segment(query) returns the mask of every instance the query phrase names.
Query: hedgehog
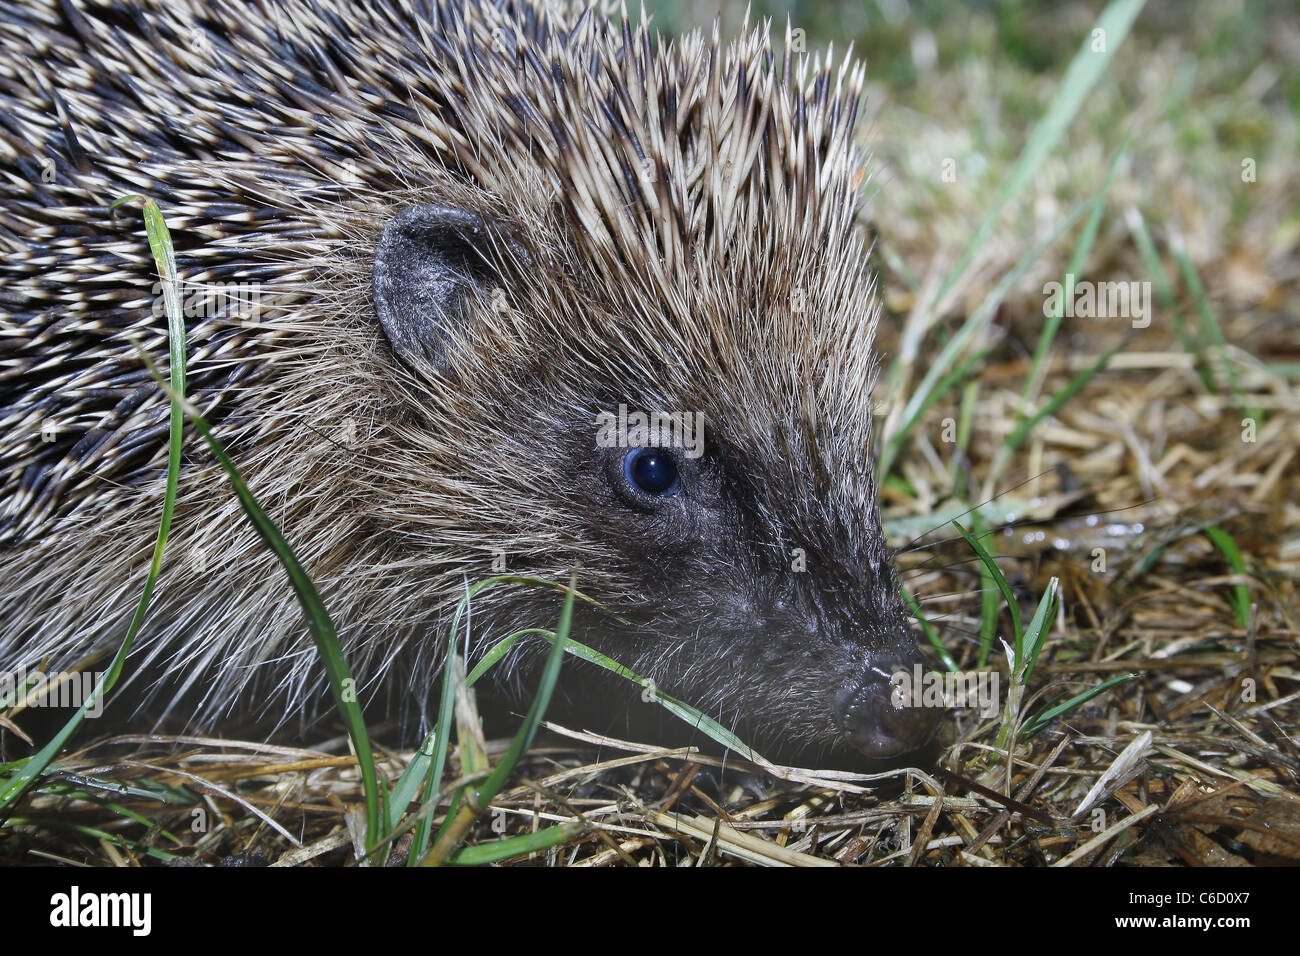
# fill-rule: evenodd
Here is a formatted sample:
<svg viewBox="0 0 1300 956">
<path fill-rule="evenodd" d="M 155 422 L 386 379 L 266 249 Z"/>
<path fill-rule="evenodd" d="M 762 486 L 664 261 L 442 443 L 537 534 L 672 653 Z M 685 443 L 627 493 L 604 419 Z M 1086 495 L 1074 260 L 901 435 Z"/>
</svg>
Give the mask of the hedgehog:
<svg viewBox="0 0 1300 956">
<path fill-rule="evenodd" d="M 898 705 L 889 678 L 921 662 L 882 533 L 873 474 L 872 410 L 878 306 L 859 216 L 866 162 L 855 134 L 865 72 L 851 55 L 797 53 L 789 27 L 779 56 L 764 22 L 723 43 L 718 26 L 671 40 L 614 7 L 571 7 L 552 0 L 465 0 L 354 5 L 338 0 L 36 0 L 0 17 L 0 322 L 0 670 L 84 668 L 113 654 L 144 583 L 164 493 L 169 399 L 150 366 L 167 367 L 167 323 L 139 210 L 115 203 L 129 194 L 156 198 L 175 242 L 188 345 L 188 396 L 227 447 L 248 486 L 291 543 L 329 608 L 364 702 L 427 727 L 452 613 L 472 583 L 501 572 L 568 581 L 612 613 L 579 604 L 570 635 L 716 718 L 766 755 L 852 767 L 916 751 L 936 728 L 932 711 Z M 303 731 L 329 710 L 323 671 L 282 568 L 245 519 L 222 470 L 190 432 L 160 584 L 128 667 L 144 710 L 203 729 L 254 716 Z M 638 688 L 570 658 L 552 712 L 630 732 L 653 711 Z M 499 585 L 475 596 L 463 640 L 471 662 L 508 633 L 555 624 L 557 592 Z M 524 639 L 493 672 L 488 693 L 512 706 L 528 693 L 549 644 Z"/>
</svg>

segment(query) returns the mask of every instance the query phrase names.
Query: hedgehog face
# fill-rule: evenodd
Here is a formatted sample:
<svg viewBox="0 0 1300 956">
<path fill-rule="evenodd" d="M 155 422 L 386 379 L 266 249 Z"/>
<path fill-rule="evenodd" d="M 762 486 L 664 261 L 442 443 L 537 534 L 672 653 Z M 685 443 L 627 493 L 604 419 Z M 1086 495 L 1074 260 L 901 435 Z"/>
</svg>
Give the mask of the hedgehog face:
<svg viewBox="0 0 1300 956">
<path fill-rule="evenodd" d="M 580 587 L 634 625 L 616 624 L 596 611 L 578 615 L 575 636 L 672 694 L 733 725 L 762 753 L 847 760 L 846 752 L 884 759 L 921 747 L 935 728 L 934 710 L 896 706 L 890 677 L 921 662 L 900 601 L 876 511 L 863 415 L 870 412 L 854 392 L 848 404 L 810 403 L 829 375 L 864 372 L 845 362 L 859 353 L 833 338 L 843 328 L 809 329 L 828 338 L 804 344 L 806 371 L 780 350 L 759 369 L 770 381 L 747 383 L 698 359 L 716 349 L 665 350 L 663 323 L 636 320 L 636 304 L 613 289 L 532 349 L 488 302 L 523 283 L 510 270 L 531 267 L 532 257 L 514 237 L 477 215 L 442 205 L 405 209 L 391 220 L 378 246 L 374 270 L 376 314 L 401 363 L 436 377 L 429 395 L 475 395 L 475 404 L 455 406 L 463 435 L 492 437 L 465 454 L 492 512 L 475 530 L 515 557 L 510 570 L 562 579 L 579 565 Z M 586 668 L 576 667 L 580 682 L 569 693 L 589 705 L 587 718 L 640 723 L 630 712 L 657 708 Z M 523 597 L 474 611 L 490 641 L 540 622 L 536 597 Z M 762 336 L 763 315 L 755 315 L 717 334 Z M 514 353 L 522 356 L 512 372 L 486 383 L 480 373 Z M 560 301 L 522 304 L 534 315 L 561 316 Z M 729 388 L 743 387 L 747 407 L 737 407 Z M 505 409 L 515 419 L 511 428 L 492 425 Z M 473 356 L 495 355 L 491 366 Z"/>
<path fill-rule="evenodd" d="M 925 745 L 935 728 L 934 710 L 897 705 L 891 697 L 891 676 L 922 662 L 902 609 L 874 513 L 865 513 L 873 543 L 866 553 L 852 554 L 843 547 L 842 515 L 783 507 L 771 484 L 789 477 L 770 473 L 762 451 L 735 452 L 715 445 L 693 460 L 679 448 L 638 446 L 599 452 L 596 468 L 608 476 L 609 494 L 593 493 L 582 533 L 603 542 L 610 561 L 637 584 L 625 592 L 618 609 L 637 623 L 642 634 L 631 640 L 625 630 L 592 623 L 587 635 L 606 652 L 656 681 L 657 686 L 744 730 L 741 735 L 763 753 L 844 760 L 846 749 L 875 758 L 889 758 Z M 641 486 L 635 465 L 648 459 L 656 463 L 651 490 Z M 657 493 L 652 489 L 666 485 L 672 493 Z"/>
</svg>

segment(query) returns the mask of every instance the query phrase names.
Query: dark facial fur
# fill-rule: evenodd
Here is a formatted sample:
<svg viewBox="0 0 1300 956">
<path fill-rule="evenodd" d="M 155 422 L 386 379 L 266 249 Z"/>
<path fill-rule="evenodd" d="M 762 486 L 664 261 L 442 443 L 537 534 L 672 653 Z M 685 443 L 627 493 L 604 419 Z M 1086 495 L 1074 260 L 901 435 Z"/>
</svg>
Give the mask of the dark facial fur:
<svg viewBox="0 0 1300 956">
<path fill-rule="evenodd" d="M 0 374 L 0 666 L 73 662 L 118 642 L 137 596 L 161 501 L 166 406 L 136 349 L 166 366 L 165 321 L 152 314 L 154 273 L 138 218 L 106 209 L 121 194 L 144 191 L 158 198 L 174 234 L 189 302 L 223 282 L 253 283 L 261 295 L 255 315 L 238 303 L 196 309 L 188 324 L 192 394 L 321 589 L 365 694 L 423 707 L 437 676 L 451 607 L 503 557 L 510 572 L 564 580 L 577 565 L 580 588 L 632 623 L 584 611 L 574 635 L 722 719 L 767 755 L 894 754 L 922 743 L 933 725 L 927 713 L 888 706 L 888 674 L 916 658 L 878 524 L 871 464 L 872 339 L 877 313 L 854 215 L 862 165 L 852 142 L 861 70 L 776 59 L 757 30 L 726 47 L 695 34 L 670 50 L 641 28 L 545 5 L 465 2 L 418 11 L 337 4 L 127 4 L 107 8 L 34 4 L 1 19 L 1 133 L 0 308 L 9 342 Z M 289 721 L 326 707 L 321 673 L 282 572 L 243 520 L 219 471 L 195 442 L 190 447 L 165 573 L 136 661 L 164 675 L 154 690 L 164 702 L 197 699 L 197 723 L 255 711 Z M 628 487 L 620 450 L 597 447 L 596 415 L 619 407 L 702 415 L 703 456 L 673 454 L 681 485 L 664 499 Z M 520 628 L 554 626 L 555 594 L 497 587 L 474 602 L 473 654 Z M 617 716 L 653 707 L 577 665 L 565 672 L 568 699 Z M 535 643 L 510 660 L 502 682 L 528 691 Z"/>
</svg>

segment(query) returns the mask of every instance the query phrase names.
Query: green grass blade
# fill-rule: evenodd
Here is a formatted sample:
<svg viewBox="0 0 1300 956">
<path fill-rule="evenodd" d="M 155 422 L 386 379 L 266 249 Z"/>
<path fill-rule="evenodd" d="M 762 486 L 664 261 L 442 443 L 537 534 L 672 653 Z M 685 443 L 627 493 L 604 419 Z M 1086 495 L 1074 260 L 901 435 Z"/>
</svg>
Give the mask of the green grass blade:
<svg viewBox="0 0 1300 956">
<path fill-rule="evenodd" d="M 1014 166 L 1000 188 L 998 196 L 977 227 L 966 247 L 933 296 L 933 303 L 940 303 L 957 284 L 973 262 L 976 252 L 988 242 L 1007 203 L 1025 190 L 1073 120 L 1090 91 L 1105 72 L 1112 58 L 1125 39 L 1145 0 L 1112 0 L 1103 11 L 1067 68 L 1052 100 L 1029 136 Z M 891 439 L 899 438 L 899 445 L 916 416 L 913 404 L 919 405 L 952 365 L 956 356 L 973 336 L 992 316 L 992 308 L 985 315 L 983 305 L 943 349 L 905 411 L 898 432 L 888 438 L 876 471 L 880 481 L 885 481 L 898 450 Z M 892 393 L 897 390 L 902 368 L 895 362 L 887 375 L 886 388 Z M 993 309 L 1023 270 L 1018 267 L 995 298 Z M 1105 37 L 1105 49 L 1100 52 L 1093 49 L 1095 36 Z M 1045 243 L 1031 253 L 1030 262 L 1038 258 Z M 1065 228 L 1074 219 L 1073 215 L 1058 230 Z M 1055 240 L 1056 232 L 1047 242 Z"/>
<path fill-rule="evenodd" d="M 233 462 L 202 416 L 193 413 L 192 418 L 195 427 L 226 474 L 245 514 L 258 534 L 277 556 L 285 570 L 301 607 L 314 643 L 325 668 L 331 693 L 355 750 L 363 783 L 366 804 L 368 840 L 377 840 L 381 832 L 381 804 L 376 769 L 365 723 L 352 678 L 331 619 L 318 592 L 286 539 L 256 501 Z"/>
<path fill-rule="evenodd" d="M 667 710 L 719 743 L 757 762 L 764 762 L 762 756 L 717 722 L 690 705 L 660 691 L 656 688 L 654 692 L 655 700 Z M 570 639 L 567 643 L 567 653 L 594 664 L 645 688 L 649 682 L 612 659 L 591 648 Z M 465 605 L 483 589 L 503 583 L 515 583 L 566 591 L 566 586 L 548 579 L 517 575 L 498 575 L 472 585 L 453 619 L 457 622 Z M 494 656 L 494 663 L 502 658 L 524 632 L 520 632 L 503 639 L 488 652 L 488 656 Z M 573 596 L 590 604 L 620 623 L 629 624 L 626 620 L 611 612 L 597 601 L 577 590 Z M 554 633 L 546 629 L 528 629 L 528 633 L 533 633 L 554 642 Z M 471 672 L 471 679 L 478 680 L 486 669 L 477 666 Z"/>
<path fill-rule="evenodd" d="M 1195 369 L 1207 391 L 1212 394 L 1218 393 L 1201 343 L 1191 337 L 1185 326 L 1168 276 L 1161 262 L 1143 216 L 1136 207 L 1131 206 L 1126 210 L 1125 218 L 1131 236 L 1152 282 L 1157 298 L 1170 317 L 1173 331 L 1186 352 L 1195 358 Z"/>
<path fill-rule="evenodd" d="M 1013 620 L 1014 648 L 1018 660 L 1022 652 L 1022 624 L 1018 604 L 1010 587 L 997 565 L 996 560 L 974 535 L 959 522 L 954 520 L 953 524 L 976 553 L 981 563 L 987 570 L 1009 610 Z"/>
<path fill-rule="evenodd" d="M 1066 267 L 1066 274 L 1080 275 L 1095 242 L 1106 203 L 1106 199 L 1114 180 L 1121 159 L 1126 153 L 1129 140 L 1126 136 L 1124 143 L 1113 154 L 1101 186 L 1096 195 L 1092 198 L 1088 215 Z M 1042 380 L 1044 365 L 1050 352 L 1055 336 L 1064 317 L 1065 305 L 1064 297 L 1060 297 L 1058 305 L 1046 319 L 1021 394 L 1022 399 L 1028 402 L 1035 389 L 1035 384 Z"/>
<path fill-rule="evenodd" d="M 998 307 L 1014 285 L 1048 248 L 1082 216 L 1090 201 L 1085 201 L 1074 208 L 1069 215 L 1058 222 L 1050 234 L 1030 249 L 1002 279 L 943 347 L 904 407 L 897 430 L 886 441 L 877 465 L 877 476 L 887 476 L 899 449 L 922 414 L 943 392 L 937 390 L 941 381 L 946 389 L 963 377 L 953 371 L 958 362 L 958 357 L 973 340 L 991 321 Z"/>
<path fill-rule="evenodd" d="M 929 375 L 914 395 L 915 401 L 908 404 L 899 428 L 887 444 L 878 463 L 878 474 L 890 467 L 902 444 L 919 418 L 952 388 L 970 375 L 972 369 L 986 357 L 990 349 L 986 348 L 966 357 L 953 369 L 936 382 L 929 384 Z"/>
<path fill-rule="evenodd" d="M 956 441 L 949 472 L 950 487 L 960 492 L 968 486 L 969 445 L 973 427 L 974 414 L 979 402 L 980 382 L 978 378 L 972 377 L 965 382 L 959 408 Z"/>
<path fill-rule="evenodd" d="M 1235 574 L 1244 575 L 1248 573 L 1240 551 L 1231 536 L 1218 526 L 1210 526 L 1205 529 L 1205 533 L 1222 554 Z M 1249 590 L 1245 585 L 1234 585 L 1231 600 L 1238 622 L 1244 627 L 1249 627 L 1251 602 Z"/>
<path fill-rule="evenodd" d="M 79 800 L 95 804 L 103 809 L 121 816 L 141 825 L 147 829 L 155 826 L 156 821 L 131 808 L 106 798 L 103 794 L 94 791 L 74 790 L 68 790 L 61 795 L 70 800 Z M 183 842 L 171 831 L 159 825 L 157 832 L 177 846 L 182 846 Z"/>
<path fill-rule="evenodd" d="M 1238 379 L 1235 366 L 1229 361 L 1227 354 L 1227 342 L 1200 277 L 1180 243 L 1173 243 L 1171 248 L 1184 283 L 1194 301 L 1199 319 L 1200 341 L 1214 350 L 1205 359 L 1212 377 L 1219 373 L 1226 379 L 1243 417 L 1250 417 L 1262 425 L 1263 415 L 1260 409 L 1248 407 Z"/>
<path fill-rule="evenodd" d="M 455 688 L 451 663 L 456 651 L 457 632 L 459 617 L 459 612 L 455 618 L 447 639 L 446 654 L 443 667 L 443 681 L 438 713 L 438 724 L 434 734 L 435 745 L 422 792 L 422 802 L 427 803 L 439 793 L 444 775 L 454 709 Z M 407 859 L 407 866 L 414 867 L 427 855 L 431 839 L 432 813 L 422 818 L 416 828 L 411 852 Z M 454 803 L 444 821 L 444 826 L 451 820 L 456 808 Z M 461 602 L 469 602 L 473 589 Z"/>
<path fill-rule="evenodd" d="M 991 761 L 995 752 L 1008 746 L 1034 664 L 1045 642 L 1044 638 L 1049 628 L 1059 588 L 1059 579 L 1053 577 L 1043 595 L 1027 630 L 1022 635 L 1018 632 L 1010 663 L 1010 676 L 1011 686 L 1008 690 L 1007 703 L 995 742 L 995 750 L 990 752 Z"/>
<path fill-rule="evenodd" d="M 420 790 L 433 758 L 436 747 L 436 732 L 430 732 L 425 738 L 407 766 L 393 787 L 386 802 L 386 829 L 390 833 L 397 828 L 400 819 L 406 808 L 416 797 Z"/>
<path fill-rule="evenodd" d="M 958 261 L 945 278 L 933 299 L 941 302 L 969 268 L 977 251 L 989 240 L 1006 205 L 1027 187 L 1073 120 L 1092 88 L 1104 74 L 1112 58 L 1125 39 L 1145 0 L 1113 0 L 1104 9 L 1069 65 L 1047 110 L 1031 132 L 1025 145 L 993 204 L 986 213 Z M 1105 52 L 1093 51 L 1093 36 L 1099 29 L 1105 39 Z"/>
<path fill-rule="evenodd" d="M 977 665 L 980 669 L 986 666 L 996 640 L 998 620 L 1000 611 L 999 589 L 993 575 L 981 560 L 979 565 L 981 602 L 981 619 Z M 987 539 L 987 548 L 996 567 L 996 555 L 995 538 L 990 532 L 979 511 L 975 510 L 970 515 L 973 529 L 981 539 Z"/>
<path fill-rule="evenodd" d="M 21 767 L 0 786 L 0 810 L 13 804 L 45 770 L 75 732 L 91 709 L 116 683 L 124 667 L 126 658 L 144 621 L 159 574 L 172 519 L 177 491 L 183 439 L 184 418 L 182 400 L 186 386 L 185 364 L 186 360 L 185 327 L 176 282 L 175 258 L 170 236 L 160 209 L 154 200 L 147 199 L 143 209 L 147 238 L 160 276 L 168 325 L 170 394 L 169 447 L 164 500 L 150 565 L 141 596 L 125 636 L 107 671 L 100 677 L 88 698 L 52 739 L 34 755 L 22 762 Z M 135 197 L 123 197 L 113 205 L 119 205 Z"/>
<path fill-rule="evenodd" d="M 580 659 L 598 666 L 641 687 L 649 693 L 652 700 L 677 717 L 723 746 L 734 750 L 747 758 L 761 763 L 764 759 L 742 740 L 719 723 L 691 705 L 666 694 L 653 685 L 651 681 L 636 674 L 618 662 L 588 646 L 570 639 L 566 643 L 566 652 Z M 520 632 L 504 639 L 492 648 L 489 654 L 502 653 L 497 655 L 497 661 L 509 648 L 502 645 L 512 645 L 526 632 Z M 528 633 L 536 634 L 550 641 L 555 641 L 554 633 L 545 629 L 528 629 Z M 476 667 L 475 671 L 480 677 L 482 672 Z"/>
<path fill-rule="evenodd" d="M 457 866 L 480 866 L 500 862 L 551 848 L 582 834 L 586 828 L 583 823 L 566 823 L 548 827 L 522 835 L 462 848 L 451 856 L 448 863 Z"/>
<path fill-rule="evenodd" d="M 173 806 L 193 806 L 201 801 L 196 795 L 180 786 L 159 784 L 146 778 L 135 784 L 80 774 L 61 772 L 43 782 L 37 792 L 49 794 L 68 795 L 74 793 L 86 793 L 85 799 L 115 799 L 130 798 L 152 801 Z"/>
<path fill-rule="evenodd" d="M 1125 212 L 1125 219 L 1136 248 L 1147 272 L 1151 278 L 1157 299 L 1165 310 L 1177 317 L 1177 304 L 1172 285 L 1156 250 L 1154 242 L 1146 225 L 1145 219 L 1136 207 L 1130 205 Z M 1187 351 L 1191 354 L 1197 354 L 1195 343 L 1188 337 L 1179 317 L 1175 325 L 1175 330 Z"/>
<path fill-rule="evenodd" d="M 660 705 L 666 710 L 720 744 L 755 762 L 762 763 L 766 760 L 729 730 L 694 707 L 660 690 L 649 679 L 642 677 L 605 655 L 587 646 L 570 640 L 568 644 L 568 652 L 581 659 L 597 665 L 642 687 L 648 695 L 647 699 Z"/>
<path fill-rule="evenodd" d="M 1166 551 L 1176 543 L 1203 532 L 1214 524 L 1211 520 L 1200 521 L 1188 521 L 1176 528 L 1163 531 L 1160 539 L 1148 549 L 1144 536 L 1140 535 L 1133 545 L 1133 552 L 1142 551 L 1142 556 L 1132 563 L 1131 567 L 1121 572 L 1120 581 L 1133 581 L 1148 571 L 1162 558 Z"/>
<path fill-rule="evenodd" d="M 1027 719 L 1021 728 L 1020 739 L 1024 740 L 1033 737 L 1042 731 L 1056 718 L 1072 710 L 1116 686 L 1135 679 L 1136 675 L 1125 674 L 1112 677 L 1087 690 L 1061 703 L 1052 706 Z"/>
<path fill-rule="evenodd" d="M 950 672 L 956 672 L 960 669 L 942 643 L 933 627 L 926 618 L 914 596 L 906 586 L 900 583 L 899 587 L 905 602 L 920 625 L 930 644 L 934 647 L 946 669 Z"/>
<path fill-rule="evenodd" d="M 554 632 L 544 628 L 527 628 L 516 632 L 504 638 L 492 647 L 480 660 L 470 672 L 466 680 L 467 686 L 473 686 L 485 673 L 502 660 L 509 651 L 523 638 L 530 635 L 541 635 L 549 639 L 554 637 Z"/>
<path fill-rule="evenodd" d="M 28 826 L 52 828 L 80 835 L 96 841 L 103 840 L 117 846 L 124 846 L 137 856 L 145 856 L 167 863 L 178 859 L 178 855 L 153 847 L 141 847 L 117 834 L 90 826 L 45 818 L 16 817 L 8 818 L 0 827 Z"/>
<path fill-rule="evenodd" d="M 1019 657 L 1016 664 L 1020 670 L 1018 678 L 1023 687 L 1027 685 L 1033 668 L 1045 642 L 1045 637 L 1050 627 L 1059 593 L 1059 578 L 1052 577 L 1025 632 L 1023 644 L 1023 662 Z"/>
<path fill-rule="evenodd" d="M 418 860 L 421 866 L 437 866 L 446 863 L 467 834 L 475 819 L 482 814 L 504 785 L 521 757 L 530 745 L 549 703 L 558 679 L 572 620 L 576 591 L 576 571 L 568 587 L 550 652 L 544 665 L 541 679 L 526 716 L 506 752 L 478 787 L 466 785 L 460 789 L 429 852 Z M 462 706 L 458 723 L 462 769 L 466 773 L 474 773 L 487 756 L 474 757 L 475 740 L 468 731 L 468 720 L 475 717 L 470 706 Z M 458 666 L 452 683 L 456 685 L 461 705 L 468 705 L 470 690 L 464 686 L 464 675 Z"/>
<path fill-rule="evenodd" d="M 1107 366 L 1110 360 L 1125 342 L 1121 342 L 1110 348 L 1086 369 L 1078 373 L 1057 393 L 1031 416 L 1024 420 L 1008 437 L 1003 447 L 1003 455 L 1010 455 L 1021 445 L 1040 421 L 1049 416 L 1054 414 L 1072 398 L 1094 377 Z"/>
<path fill-rule="evenodd" d="M 572 580 L 561 611 L 560 620 L 553 637 L 551 650 L 547 658 L 538 690 L 534 696 L 525 719 L 502 758 L 478 791 L 479 805 L 484 806 L 494 798 L 509 776 L 518 760 L 531 743 L 548 706 L 558 679 L 572 622 L 576 584 L 576 574 Z"/>
<path fill-rule="evenodd" d="M 505 574 L 490 577 L 471 585 L 459 602 L 453 616 L 447 639 L 447 657 L 443 671 L 444 679 L 438 714 L 438 726 L 434 733 L 435 746 L 421 794 L 422 803 L 433 800 L 440 791 L 446 763 L 455 692 L 450 665 L 451 656 L 455 651 L 461 620 L 474 597 L 484 590 L 502 584 L 517 584 L 571 592 L 574 596 L 603 611 L 622 623 L 627 622 L 587 595 L 552 580 L 523 575 Z M 416 867 L 428 856 L 431 845 L 436 839 L 432 833 L 432 815 L 425 815 L 417 826 L 411 851 L 407 859 L 407 866 Z M 485 667 L 476 666 L 470 674 L 476 680 L 494 663 L 500 660 L 521 635 L 510 635 L 487 653 L 495 659 Z M 459 804 L 457 796 L 445 817 L 438 836 L 452 823 Z M 553 637 L 552 631 L 537 629 L 539 633 Z M 500 645 L 510 640 L 505 648 Z"/>
</svg>

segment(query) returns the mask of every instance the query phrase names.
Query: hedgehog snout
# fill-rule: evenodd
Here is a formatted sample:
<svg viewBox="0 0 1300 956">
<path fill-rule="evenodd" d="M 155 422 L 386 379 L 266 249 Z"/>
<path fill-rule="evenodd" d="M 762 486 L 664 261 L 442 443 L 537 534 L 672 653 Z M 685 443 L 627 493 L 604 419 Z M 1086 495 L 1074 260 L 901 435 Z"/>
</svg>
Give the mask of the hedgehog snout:
<svg viewBox="0 0 1300 956">
<path fill-rule="evenodd" d="M 912 695 L 910 689 L 922 664 L 919 652 L 874 658 L 864 674 L 835 695 L 833 710 L 851 746 L 872 759 L 885 759 L 920 749 L 930 741 L 940 723 L 941 709 L 921 704 L 920 695 Z"/>
</svg>

